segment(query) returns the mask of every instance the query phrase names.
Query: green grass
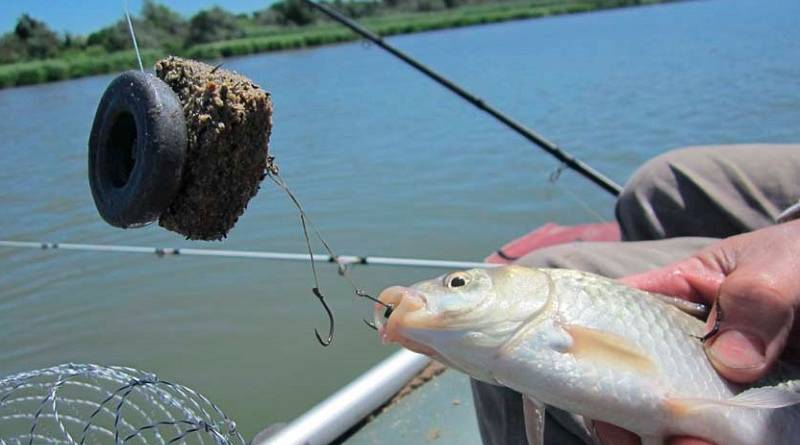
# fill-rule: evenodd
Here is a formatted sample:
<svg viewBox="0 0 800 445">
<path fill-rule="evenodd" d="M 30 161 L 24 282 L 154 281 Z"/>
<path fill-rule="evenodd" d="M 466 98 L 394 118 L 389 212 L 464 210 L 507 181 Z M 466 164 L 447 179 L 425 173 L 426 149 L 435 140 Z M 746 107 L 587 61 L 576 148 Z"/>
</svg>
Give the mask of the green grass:
<svg viewBox="0 0 800 445">
<path fill-rule="evenodd" d="M 288 33 L 238 39 L 195 46 L 187 50 L 183 55 L 195 59 L 212 59 L 264 52 L 285 50 L 330 44 L 357 39 L 353 33 L 343 28 L 322 29 L 314 28 Z"/>
<path fill-rule="evenodd" d="M 572 0 L 549 3 L 514 2 L 508 3 L 491 3 L 423 13 L 403 12 L 368 18 L 361 21 L 367 28 L 383 36 L 412 33 L 514 20 L 535 18 L 552 15 L 587 12 L 592 10 L 613 8 L 645 3 L 657 3 L 671 0 L 608 0 L 600 2 L 596 0 Z M 325 22 L 313 26 L 297 28 L 269 27 L 248 30 L 249 37 L 194 46 L 183 51 L 177 55 L 197 59 L 216 59 L 265 52 L 286 50 L 331 44 L 359 39 L 357 35 L 337 24 Z M 119 71 L 134 68 L 137 64 L 133 50 L 113 53 L 89 54 L 75 54 L 69 57 L 39 61 L 0 65 L 0 88 L 28 85 Z M 152 66 L 156 60 L 167 54 L 161 50 L 144 50 L 142 54 L 144 66 Z"/>
<path fill-rule="evenodd" d="M 4 65 L 0 65 L 0 88 L 29 85 L 101 74 L 133 68 L 138 64 L 134 51 L 125 51 L 98 56 L 79 56 L 66 59 L 53 59 Z M 159 50 L 147 50 L 142 52 L 143 62 L 146 66 L 152 65 L 157 60 L 165 55 Z"/>
</svg>

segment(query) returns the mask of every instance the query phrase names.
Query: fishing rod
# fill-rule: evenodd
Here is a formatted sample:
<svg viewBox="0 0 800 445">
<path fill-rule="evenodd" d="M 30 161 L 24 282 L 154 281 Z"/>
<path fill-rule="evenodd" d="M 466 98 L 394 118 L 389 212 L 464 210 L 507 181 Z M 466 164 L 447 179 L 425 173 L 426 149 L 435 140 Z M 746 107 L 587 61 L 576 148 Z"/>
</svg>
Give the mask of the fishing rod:
<svg viewBox="0 0 800 445">
<path fill-rule="evenodd" d="M 493 107 L 481 99 L 440 74 L 384 41 L 380 36 L 372 32 L 357 22 L 339 12 L 327 5 L 310 0 L 302 0 L 308 5 L 316 9 L 335 21 L 347 27 L 356 33 L 383 49 L 485 112 L 553 156 L 566 166 L 582 175 L 615 197 L 619 196 L 623 190 L 621 186 L 603 174 L 546 139 L 542 136 Z"/>
<path fill-rule="evenodd" d="M 305 254 L 274 252 L 212 249 L 159 247 L 116 245 L 39 242 L 0 240 L 0 247 L 13 248 L 24 248 L 44 250 L 63 250 L 117 253 L 138 253 L 155 255 L 159 257 L 170 256 L 194 256 L 293 261 L 308 262 L 312 261 L 333 263 L 341 267 L 360 265 L 374 265 L 408 267 L 419 267 L 453 269 L 488 268 L 500 266 L 495 264 L 476 262 L 410 258 L 371 256 L 343 255 L 334 256 L 326 254 Z"/>
</svg>

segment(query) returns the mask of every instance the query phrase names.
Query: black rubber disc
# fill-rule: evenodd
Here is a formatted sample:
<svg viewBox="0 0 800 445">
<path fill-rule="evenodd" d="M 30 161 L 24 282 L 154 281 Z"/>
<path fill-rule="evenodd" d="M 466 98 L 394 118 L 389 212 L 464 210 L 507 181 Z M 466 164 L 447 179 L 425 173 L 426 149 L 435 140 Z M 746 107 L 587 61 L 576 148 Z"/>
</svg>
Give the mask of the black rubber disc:
<svg viewBox="0 0 800 445">
<path fill-rule="evenodd" d="M 186 155 L 187 139 L 185 119 L 181 104 L 176 95 L 165 82 L 152 75 L 137 71 L 127 71 L 114 79 L 105 92 L 98 106 L 90 135 L 88 169 L 90 186 L 97 210 L 105 221 L 114 226 L 124 228 L 140 226 L 155 221 L 173 200 L 181 184 L 183 166 Z"/>
</svg>

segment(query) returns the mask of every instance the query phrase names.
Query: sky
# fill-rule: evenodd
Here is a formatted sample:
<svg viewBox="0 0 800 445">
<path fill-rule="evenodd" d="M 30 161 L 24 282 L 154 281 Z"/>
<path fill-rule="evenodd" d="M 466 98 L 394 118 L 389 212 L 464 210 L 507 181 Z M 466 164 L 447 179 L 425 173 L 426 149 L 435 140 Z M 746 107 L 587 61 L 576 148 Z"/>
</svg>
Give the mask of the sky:
<svg viewBox="0 0 800 445">
<path fill-rule="evenodd" d="M 11 31 L 16 24 L 18 17 L 25 13 L 48 24 L 52 29 L 61 32 L 86 35 L 113 22 L 122 17 L 124 0 L 0 0 L 0 34 Z M 252 12 L 265 7 L 270 4 L 273 0 L 159 0 L 164 4 L 187 17 L 200 10 L 219 5 L 230 11 L 237 13 L 244 12 Z M 137 13 L 141 8 L 142 0 L 128 0 L 131 13 Z"/>
</svg>

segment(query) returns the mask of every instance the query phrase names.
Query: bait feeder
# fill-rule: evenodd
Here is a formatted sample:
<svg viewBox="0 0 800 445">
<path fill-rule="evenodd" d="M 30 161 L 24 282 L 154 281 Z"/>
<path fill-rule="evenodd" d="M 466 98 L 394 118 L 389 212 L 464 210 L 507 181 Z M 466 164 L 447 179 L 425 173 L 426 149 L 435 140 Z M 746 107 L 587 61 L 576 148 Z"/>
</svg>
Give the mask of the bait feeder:
<svg viewBox="0 0 800 445">
<path fill-rule="evenodd" d="M 216 240 L 224 238 L 244 211 L 249 201 L 257 192 L 267 167 L 272 108 L 270 95 L 243 76 L 199 62 L 169 56 L 155 63 L 156 75 L 135 71 L 124 72 L 111 82 L 99 103 L 89 139 L 89 181 L 96 207 L 102 218 L 111 225 L 123 228 L 139 227 L 158 220 L 160 226 L 183 235 L 189 239 Z"/>
</svg>

